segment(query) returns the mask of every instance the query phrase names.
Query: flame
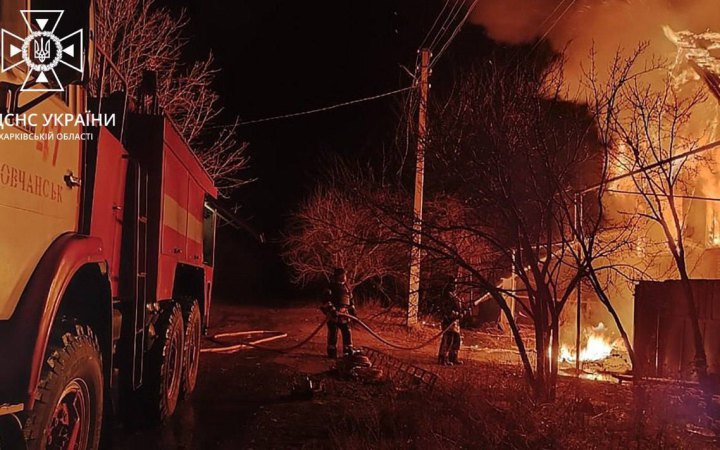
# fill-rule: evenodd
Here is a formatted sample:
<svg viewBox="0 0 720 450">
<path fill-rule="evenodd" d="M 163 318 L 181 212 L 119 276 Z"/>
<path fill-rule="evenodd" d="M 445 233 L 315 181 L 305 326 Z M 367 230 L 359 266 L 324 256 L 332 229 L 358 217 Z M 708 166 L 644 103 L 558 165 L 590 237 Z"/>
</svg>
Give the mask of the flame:
<svg viewBox="0 0 720 450">
<path fill-rule="evenodd" d="M 609 357 L 612 353 L 614 346 L 613 340 L 605 336 L 602 332 L 604 329 L 602 322 L 598 327 L 594 327 L 590 332 L 585 346 L 580 348 L 580 362 L 593 361 L 600 361 Z M 559 361 L 574 362 L 576 354 L 575 349 L 563 344 L 560 350 Z"/>
<path fill-rule="evenodd" d="M 720 225 L 718 222 L 718 217 L 717 212 L 713 208 L 712 212 L 712 216 L 710 220 L 710 225 L 708 231 L 708 245 L 712 247 L 716 247 L 720 246 Z"/>
<path fill-rule="evenodd" d="M 677 34 L 671 27 L 667 25 L 663 25 L 662 27 L 664 34 L 668 40 L 669 40 L 678 47 L 680 45 L 681 41 L 680 37 Z"/>
</svg>

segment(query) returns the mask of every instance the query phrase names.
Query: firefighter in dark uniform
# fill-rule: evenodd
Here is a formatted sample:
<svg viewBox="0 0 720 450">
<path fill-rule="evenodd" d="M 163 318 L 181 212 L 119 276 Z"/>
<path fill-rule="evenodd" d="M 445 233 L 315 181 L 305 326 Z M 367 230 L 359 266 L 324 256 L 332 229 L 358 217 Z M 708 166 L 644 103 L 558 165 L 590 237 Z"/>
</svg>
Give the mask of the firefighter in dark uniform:
<svg viewBox="0 0 720 450">
<path fill-rule="evenodd" d="M 327 342 L 327 354 L 329 358 L 337 358 L 337 335 L 339 330 L 342 336 L 343 348 L 343 355 L 353 355 L 352 337 L 349 318 L 337 315 L 342 314 L 356 315 L 352 299 L 352 293 L 347 284 L 345 270 L 341 268 L 337 268 L 334 272 L 332 281 L 326 293 L 325 303 L 322 308 L 328 319 L 327 324 L 328 329 Z"/>
<path fill-rule="evenodd" d="M 446 330 L 443 334 L 440 345 L 438 356 L 438 362 L 442 365 L 458 365 L 463 363 L 457 359 L 461 345 L 460 321 L 464 313 L 461 299 L 457 295 L 455 289 L 455 282 L 451 282 L 446 289 L 441 303 L 442 307 L 441 311 L 442 315 L 441 325 L 443 330 Z"/>
</svg>

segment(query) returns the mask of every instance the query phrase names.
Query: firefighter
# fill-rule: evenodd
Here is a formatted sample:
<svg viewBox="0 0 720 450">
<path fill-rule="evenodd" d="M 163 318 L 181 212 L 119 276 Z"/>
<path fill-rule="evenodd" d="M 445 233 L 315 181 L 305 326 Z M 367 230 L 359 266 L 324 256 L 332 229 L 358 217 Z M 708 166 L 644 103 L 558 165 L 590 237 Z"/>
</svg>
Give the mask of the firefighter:
<svg viewBox="0 0 720 450">
<path fill-rule="evenodd" d="M 349 318 L 341 316 L 337 313 L 355 316 L 356 312 L 352 299 L 352 293 L 347 284 L 345 269 L 341 268 L 336 268 L 333 275 L 333 279 L 325 294 L 325 302 L 322 308 L 328 319 L 327 322 L 328 331 L 327 340 L 327 356 L 330 358 L 337 358 L 337 335 L 339 330 L 342 335 L 343 349 L 343 356 L 353 355 L 352 337 Z"/>
<path fill-rule="evenodd" d="M 441 339 L 438 357 L 439 364 L 444 365 L 458 365 L 463 363 L 457 359 L 461 344 L 460 321 L 463 315 L 462 301 L 456 294 L 455 282 L 453 281 L 447 287 L 441 303 L 442 307 L 442 317 L 441 326 L 445 331 Z"/>
</svg>

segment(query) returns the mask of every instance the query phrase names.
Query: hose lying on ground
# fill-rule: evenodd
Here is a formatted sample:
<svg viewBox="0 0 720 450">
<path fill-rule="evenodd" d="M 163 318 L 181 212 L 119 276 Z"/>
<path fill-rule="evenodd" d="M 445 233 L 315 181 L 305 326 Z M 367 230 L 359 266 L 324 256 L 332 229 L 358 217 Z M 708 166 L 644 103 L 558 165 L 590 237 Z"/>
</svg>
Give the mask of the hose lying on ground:
<svg viewBox="0 0 720 450">
<path fill-rule="evenodd" d="M 309 342 L 322 328 L 326 323 L 328 319 L 324 319 L 310 335 L 298 343 L 288 347 L 280 348 L 266 347 L 259 344 L 284 337 L 288 337 L 286 333 L 271 337 L 249 342 L 227 346 L 202 349 L 201 352 L 224 353 L 234 352 L 247 347 L 254 348 L 261 350 L 270 351 L 281 353 L 287 353 L 303 346 Z M 267 333 L 267 331 L 258 331 L 250 332 L 245 331 L 241 332 L 233 332 L 216 334 L 208 339 L 219 344 L 224 344 L 217 339 L 225 337 L 247 335 L 257 333 Z"/>
<path fill-rule="evenodd" d="M 268 342 L 287 337 L 286 332 L 252 341 L 248 343 L 243 343 L 220 347 L 213 347 L 201 349 L 201 353 L 233 353 L 251 345 L 256 345 L 261 343 Z M 250 332 L 239 332 L 223 333 L 213 336 L 212 340 L 221 337 L 227 337 L 243 335 L 258 334 L 273 333 L 273 331 L 252 331 Z"/>
<path fill-rule="evenodd" d="M 273 333 L 277 331 L 265 330 L 252 330 L 250 331 L 229 332 L 219 333 L 212 336 L 216 339 L 227 337 L 232 337 L 257 334 Z"/>
</svg>

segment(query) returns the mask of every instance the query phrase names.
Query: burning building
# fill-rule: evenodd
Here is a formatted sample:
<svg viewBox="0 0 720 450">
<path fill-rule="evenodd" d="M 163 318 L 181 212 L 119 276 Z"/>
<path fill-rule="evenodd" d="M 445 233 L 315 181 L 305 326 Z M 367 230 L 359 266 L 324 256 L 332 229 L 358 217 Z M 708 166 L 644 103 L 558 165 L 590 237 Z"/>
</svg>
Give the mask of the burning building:
<svg viewBox="0 0 720 450">
<path fill-rule="evenodd" d="M 656 368 L 669 350 L 663 348 L 666 342 L 677 340 L 681 355 L 654 375 L 688 378 L 683 364 L 689 359 L 691 344 L 682 343 L 687 333 L 674 325 L 688 320 L 687 313 L 678 308 L 669 317 L 645 306 L 663 303 L 672 304 L 683 301 L 674 288 L 663 285 L 653 291 L 647 283 L 688 278 L 696 285 L 703 284 L 699 280 L 720 280 L 720 176 L 716 169 L 720 148 L 718 127 L 720 90 L 720 33 L 675 32 L 669 27 L 656 26 L 659 37 L 672 51 L 662 53 L 674 62 L 669 73 L 666 66 L 659 65 L 651 75 L 650 90 L 636 93 L 645 95 L 651 112 L 638 108 L 619 112 L 630 116 L 626 135 L 615 139 L 608 183 L 603 186 L 602 203 L 610 220 L 619 223 L 631 219 L 633 232 L 624 234 L 625 246 L 597 264 L 614 267 L 602 275 L 601 283 L 629 337 L 629 342 L 641 342 L 642 358 L 654 359 Z M 576 299 L 572 299 L 563 311 L 558 358 L 565 367 L 580 366 L 618 370 L 630 368 L 625 347 L 613 316 L 597 297 L 593 287 L 583 284 Z M 711 337 L 713 299 L 702 288 L 696 293 L 700 308 L 702 333 Z M 675 335 L 654 334 L 645 320 L 636 330 L 638 314 L 662 326 L 664 320 Z M 692 106 L 695 113 L 683 118 L 681 127 L 672 122 L 672 108 L 667 107 L 673 103 L 681 112 Z M 668 130 L 638 132 L 640 126 L 661 125 L 664 120 L 670 121 Z M 523 303 L 522 293 L 518 293 L 515 299 L 508 299 L 512 309 L 520 314 L 528 308 L 512 308 L 516 300 Z M 515 291 L 513 278 L 504 278 L 502 290 Z M 598 238 L 608 242 L 616 240 L 612 230 Z M 659 293 L 665 294 L 662 301 L 647 300 Z M 638 152 L 644 151 L 650 155 L 638 160 Z M 667 98 L 657 99 L 654 89 Z M 655 346 L 649 350 L 647 342 Z"/>
<path fill-rule="evenodd" d="M 675 128 L 658 135 L 645 131 L 642 139 L 658 141 L 643 143 L 654 156 L 638 163 L 637 150 L 619 143 L 611 176 L 603 201 L 611 216 L 639 216 L 632 242 L 626 250 L 610 257 L 606 264 L 623 267 L 604 276 L 605 288 L 637 351 L 636 369 L 648 375 L 688 379 L 692 378 L 692 366 L 696 357 L 693 344 L 693 315 L 698 316 L 699 332 L 704 338 L 710 372 L 718 372 L 720 353 L 710 342 L 720 326 L 714 311 L 720 311 L 720 304 L 714 297 L 720 274 L 720 176 L 717 172 L 720 86 L 720 33 L 708 32 L 696 35 L 688 31 L 676 32 L 664 26 L 664 33 L 678 48 L 677 56 L 671 72 L 672 94 L 678 98 L 691 97 L 693 91 L 704 85 L 712 95 L 688 101 L 697 110 L 693 116 L 688 116 L 682 132 L 686 142 L 665 153 L 654 148 L 668 145 L 661 140 L 679 138 L 680 130 Z M 560 358 L 567 362 L 604 360 L 624 348 L 614 329 L 612 317 L 589 289 L 582 289 L 576 304 L 568 310 L 578 314 L 568 314 L 564 329 L 565 340 L 572 342 L 579 332 L 581 347 L 579 352 L 574 344 L 563 345 Z M 679 285 L 683 277 L 690 279 L 696 312 L 691 312 L 685 301 L 686 294 Z M 662 124 L 642 117 L 641 125 Z M 635 151 L 635 159 L 627 155 Z M 656 219 L 644 221 L 642 216 Z"/>
</svg>

